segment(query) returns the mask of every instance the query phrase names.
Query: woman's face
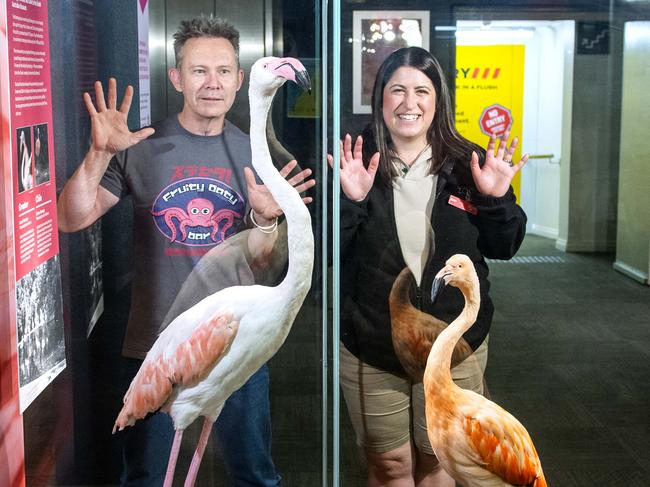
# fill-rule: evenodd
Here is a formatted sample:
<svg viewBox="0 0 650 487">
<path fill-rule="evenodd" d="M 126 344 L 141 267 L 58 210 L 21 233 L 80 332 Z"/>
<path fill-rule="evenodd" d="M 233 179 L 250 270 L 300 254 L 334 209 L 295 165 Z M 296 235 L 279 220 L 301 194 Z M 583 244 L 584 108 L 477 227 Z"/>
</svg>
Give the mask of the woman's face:
<svg viewBox="0 0 650 487">
<path fill-rule="evenodd" d="M 394 144 L 400 144 L 400 142 L 421 142 L 426 145 L 426 134 L 434 118 L 436 106 L 436 93 L 431 80 L 421 71 L 412 67 L 405 66 L 396 70 L 385 86 L 383 92 L 383 117 Z"/>
</svg>

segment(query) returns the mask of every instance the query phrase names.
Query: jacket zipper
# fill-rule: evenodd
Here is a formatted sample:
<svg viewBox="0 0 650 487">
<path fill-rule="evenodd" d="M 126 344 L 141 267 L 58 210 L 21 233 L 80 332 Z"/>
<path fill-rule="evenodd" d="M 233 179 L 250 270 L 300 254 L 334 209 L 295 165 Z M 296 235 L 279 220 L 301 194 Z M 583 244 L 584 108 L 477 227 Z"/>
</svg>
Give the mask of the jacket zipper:
<svg viewBox="0 0 650 487">
<path fill-rule="evenodd" d="M 453 169 L 453 163 L 447 171 L 440 171 L 436 185 L 434 200 L 435 201 L 433 211 L 434 213 L 439 202 L 438 200 L 446 185 L 448 176 Z M 391 218 L 393 235 L 398 240 L 396 221 L 394 214 L 394 200 L 391 190 L 390 195 L 390 204 L 393 217 Z M 422 293 L 421 286 L 416 286 L 416 308 L 421 311 L 423 310 L 422 301 Z M 425 282 L 425 278 L 427 274 L 428 266 L 423 271 L 422 282 Z M 434 216 L 432 212 L 431 218 L 432 222 Z"/>
<path fill-rule="evenodd" d="M 447 184 L 448 177 L 453 169 L 453 163 L 447 171 L 440 171 L 438 175 L 438 179 L 436 183 L 436 188 L 434 200 L 435 201 L 431 217 L 431 223 L 433 224 L 435 213 L 441 204 L 444 204 L 438 200 Z M 429 264 L 433 257 L 433 253 L 427 260 L 423 273 L 421 281 L 422 284 L 429 282 L 429 277 L 432 271 Z M 416 290 L 416 302 L 418 310 L 422 310 L 422 291 L 419 285 Z M 435 240 L 432 244 L 435 245 Z"/>
</svg>

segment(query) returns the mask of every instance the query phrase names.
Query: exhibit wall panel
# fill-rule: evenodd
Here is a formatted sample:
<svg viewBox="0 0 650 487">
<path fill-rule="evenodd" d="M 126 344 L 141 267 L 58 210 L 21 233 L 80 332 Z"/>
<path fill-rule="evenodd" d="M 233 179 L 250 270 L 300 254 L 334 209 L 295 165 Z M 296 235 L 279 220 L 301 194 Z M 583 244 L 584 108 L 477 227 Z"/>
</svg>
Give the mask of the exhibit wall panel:
<svg viewBox="0 0 650 487">
<path fill-rule="evenodd" d="M 2 164 L 2 182 L 0 186 L 0 431 L 2 438 L 0 445 L 0 484 L 15 487 L 25 486 L 22 420 L 20 413 L 16 340 L 15 301 L 15 275 L 13 233 L 13 181 L 11 167 L 12 144 L 10 134 L 10 111 L 7 29 L 6 4 L 3 0 L 0 4 L 0 158 Z"/>
</svg>

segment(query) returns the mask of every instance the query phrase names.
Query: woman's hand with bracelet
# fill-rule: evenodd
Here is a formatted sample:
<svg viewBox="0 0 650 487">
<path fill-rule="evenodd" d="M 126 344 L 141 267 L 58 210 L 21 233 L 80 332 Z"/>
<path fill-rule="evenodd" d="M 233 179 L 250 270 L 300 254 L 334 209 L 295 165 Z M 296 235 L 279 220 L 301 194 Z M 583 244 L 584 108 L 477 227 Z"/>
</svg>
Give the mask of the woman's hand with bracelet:
<svg viewBox="0 0 650 487">
<path fill-rule="evenodd" d="M 263 233 L 269 234 L 274 232 L 277 228 L 278 224 L 278 218 L 276 217 L 270 225 L 260 225 L 256 220 L 254 215 L 255 211 L 251 208 L 249 216 L 252 223 L 258 229 Z"/>
<path fill-rule="evenodd" d="M 277 224 L 277 218 L 282 214 L 282 210 L 264 184 L 257 184 L 253 171 L 247 167 L 244 169 L 248 192 L 249 201 L 251 208 L 250 216 L 252 224 L 262 231 L 274 231 Z M 306 169 L 289 178 L 287 178 L 297 165 L 297 160 L 292 160 L 287 163 L 279 172 L 300 194 L 316 185 L 316 180 L 310 177 L 312 173 L 311 169 Z M 302 198 L 305 204 L 310 203 L 313 198 L 306 196 Z"/>
</svg>

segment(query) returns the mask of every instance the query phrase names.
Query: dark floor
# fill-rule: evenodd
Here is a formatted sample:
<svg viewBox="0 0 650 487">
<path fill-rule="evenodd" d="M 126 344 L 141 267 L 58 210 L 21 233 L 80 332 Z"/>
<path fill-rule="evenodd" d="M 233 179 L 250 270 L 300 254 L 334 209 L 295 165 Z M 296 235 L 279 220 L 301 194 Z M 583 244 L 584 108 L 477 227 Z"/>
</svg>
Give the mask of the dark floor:
<svg viewBox="0 0 650 487">
<path fill-rule="evenodd" d="M 567 254 L 556 249 L 552 240 L 528 235 L 516 258 L 508 262 L 491 262 L 492 295 L 496 308 L 490 342 L 490 355 L 486 375 L 492 399 L 513 413 L 528 429 L 537 447 L 550 485 L 557 487 L 600 486 L 650 486 L 650 354 L 650 287 L 639 284 L 612 269 L 613 255 Z M 322 485 L 321 475 L 310 475 L 309 469 L 319 467 L 320 439 L 310 437 L 307 432 L 320 434 L 320 429 L 304 422 L 307 417 L 318 423 L 321 410 L 319 392 L 321 371 L 309 353 L 320 354 L 320 348 L 313 340 L 319 329 L 298 323 L 289 340 L 273 362 L 275 456 L 289 487 Z M 343 405 L 341 415 L 341 485 L 347 487 L 365 486 L 365 475 Z M 282 374 L 279 369 L 287 366 L 289 371 L 301 362 L 308 365 L 298 377 Z"/>
<path fill-rule="evenodd" d="M 650 317 L 650 287 L 639 284 L 612 270 L 613 255 L 566 254 L 555 249 L 551 240 L 529 235 L 516 258 L 509 262 L 491 262 L 492 295 L 496 309 L 490 340 L 490 355 L 486 375 L 492 399 L 513 413 L 528 429 L 537 447 L 550 485 L 557 487 L 591 486 L 612 487 L 650 486 Z M 285 487 L 322 487 L 322 429 L 321 304 L 317 297 L 309 297 L 287 341 L 271 362 L 271 396 L 274 432 L 273 443 L 274 459 L 283 477 Z M 355 444 L 343 404 L 341 410 L 340 486 L 349 487 L 365 486 L 363 463 Z M 227 486 L 219 463 L 207 452 L 198 485 Z M 176 474 L 183 477 L 197 432 L 188 432 L 184 438 L 184 454 Z M 331 445 L 328 461 L 331 466 Z M 331 388 L 329 414 L 331 419 Z"/>
<path fill-rule="evenodd" d="M 565 254 L 554 249 L 551 241 L 530 235 L 513 263 L 491 263 L 493 290 L 496 311 L 490 340 L 490 358 L 486 374 L 493 400 L 515 414 L 528 429 L 537 447 L 550 485 L 566 487 L 581 486 L 650 486 L 650 347 L 650 289 L 612 270 L 613 255 Z M 549 256 L 548 263 L 537 262 L 525 256 Z"/>
</svg>

